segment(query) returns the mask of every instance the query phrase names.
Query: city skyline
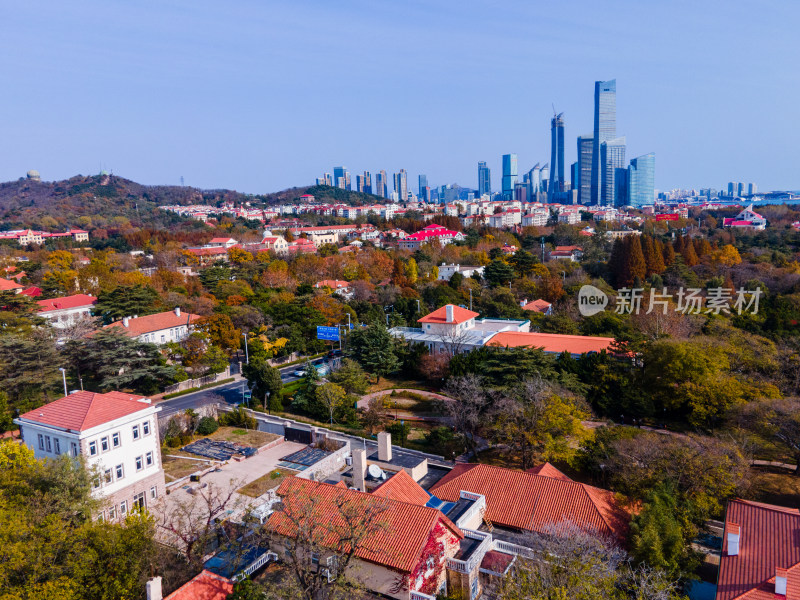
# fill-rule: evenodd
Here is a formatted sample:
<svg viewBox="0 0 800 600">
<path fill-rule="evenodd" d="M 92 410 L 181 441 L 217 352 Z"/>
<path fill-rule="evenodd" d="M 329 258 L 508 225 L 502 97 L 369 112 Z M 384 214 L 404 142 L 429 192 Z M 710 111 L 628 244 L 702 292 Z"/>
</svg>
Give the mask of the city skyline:
<svg viewBox="0 0 800 600">
<path fill-rule="evenodd" d="M 720 187 L 730 180 L 757 181 L 760 190 L 797 189 L 795 137 L 799 131 L 792 101 L 800 87 L 790 56 L 800 6 L 775 3 L 756 13 L 744 1 L 693 7 L 688 23 L 672 6 L 579 3 L 568 15 L 550 16 L 536 3 L 509 2 L 501 12 L 479 3 L 454 3 L 369 6 L 354 2 L 335 7 L 316 1 L 300 7 L 281 2 L 270 8 L 246 1 L 225 8 L 204 1 L 144 7 L 88 2 L 76 7 L 52 2 L 23 3 L 6 10 L 0 25 L 0 48 L 12 59 L 0 65 L 0 74 L 15 87 L 4 103 L 8 117 L 0 159 L 0 181 L 13 180 L 36 168 L 47 181 L 106 170 L 146 184 L 178 184 L 263 193 L 305 184 L 337 163 L 368 171 L 427 173 L 430 182 L 476 186 L 475 165 L 479 160 L 500 174 L 502 154 L 517 153 L 522 173 L 551 153 L 548 128 L 553 102 L 567 117 L 564 170 L 578 160 L 575 138 L 592 130 L 592 82 L 616 77 L 619 88 L 617 129 L 629 137 L 628 156 L 657 155 L 656 189 Z M 514 78 L 515 94 L 475 94 L 476 74 L 483 88 L 501 88 Z M 366 143 L 353 130 L 364 125 L 391 131 Z M 389 76 L 418 57 L 421 71 L 411 76 Z M 430 92 L 444 79 L 451 82 L 448 95 Z M 382 85 L 356 75 L 363 68 L 373 71 Z M 345 77 L 314 79 L 313 72 L 347 73 Z M 485 36 L 481 45 L 467 44 L 479 31 Z M 534 26 L 548 35 L 531 37 L 526 32 Z M 321 85 L 313 93 L 304 91 L 312 79 Z M 762 127 L 765 112 L 777 126 Z M 537 59 L 547 54 L 556 57 L 554 64 Z M 747 44 L 729 44 L 732 38 L 749 40 Z M 168 91 L 154 99 L 153 88 Z"/>
</svg>

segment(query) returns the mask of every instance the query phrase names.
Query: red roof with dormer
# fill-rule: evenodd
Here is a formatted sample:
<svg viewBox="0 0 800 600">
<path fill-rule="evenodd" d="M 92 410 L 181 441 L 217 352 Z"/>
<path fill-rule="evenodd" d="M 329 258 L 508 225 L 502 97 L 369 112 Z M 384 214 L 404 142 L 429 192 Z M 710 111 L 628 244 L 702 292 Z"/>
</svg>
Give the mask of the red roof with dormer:
<svg viewBox="0 0 800 600">
<path fill-rule="evenodd" d="M 149 400 L 142 396 L 113 391 L 104 394 L 87 391 L 79 391 L 49 403 L 43 406 L 23 414 L 19 418 L 26 421 L 73 431 L 84 431 L 152 407 Z"/>
<path fill-rule="evenodd" d="M 474 312 L 456 305 L 446 305 L 419 319 L 418 322 L 423 323 L 452 324 L 457 324 L 462 323 L 479 316 L 479 313 Z M 447 321 L 447 306 L 452 306 L 453 312 L 453 321 Z"/>
<path fill-rule="evenodd" d="M 405 239 L 408 240 L 424 241 L 433 238 L 445 237 L 446 238 L 456 237 L 459 233 L 459 232 L 445 228 L 444 226 L 432 224 L 413 234 L 406 237 Z"/>
<path fill-rule="evenodd" d="M 6 279 L 0 278 L 0 291 L 4 291 L 21 290 L 23 286 L 15 282 Z"/>
<path fill-rule="evenodd" d="M 794 600 L 800 597 L 800 510 L 738 499 L 729 501 L 726 512 L 726 530 L 724 536 L 717 585 L 716 600 L 771 600 L 782 597 L 786 600 Z M 778 597 L 775 593 L 775 577 L 778 568 L 787 570 L 787 595 Z M 739 531 L 739 552 L 735 555 L 729 555 L 727 535 L 737 527 Z"/>
<path fill-rule="evenodd" d="M 188 582 L 168 596 L 164 600 L 224 600 L 233 592 L 234 582 L 224 577 L 204 569 L 204 570 Z"/>
<path fill-rule="evenodd" d="M 37 301 L 37 304 L 41 307 L 39 313 L 89 306 L 96 304 L 98 298 L 85 294 L 76 294 L 76 295 Z"/>
</svg>

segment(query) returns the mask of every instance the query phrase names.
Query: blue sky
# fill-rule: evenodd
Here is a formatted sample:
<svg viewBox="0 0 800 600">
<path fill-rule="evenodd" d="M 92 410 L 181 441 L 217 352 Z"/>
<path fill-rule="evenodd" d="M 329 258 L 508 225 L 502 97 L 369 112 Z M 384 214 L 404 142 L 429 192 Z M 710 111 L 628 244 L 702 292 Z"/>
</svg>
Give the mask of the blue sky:
<svg viewBox="0 0 800 600">
<path fill-rule="evenodd" d="M 431 186 L 454 182 L 476 188 L 478 160 L 490 163 L 493 188 L 499 189 L 501 154 L 517 152 L 520 172 L 549 159 L 549 122 L 553 105 L 566 116 L 567 165 L 576 159 L 576 136 L 592 130 L 593 81 L 617 78 L 618 134 L 627 136 L 629 157 L 656 152 L 656 188 L 723 186 L 728 180 L 753 181 L 762 189 L 800 189 L 800 79 L 798 35 L 800 1 L 634 1 L 495 2 L 418 0 L 320 1 L 89 0 L 66 2 L 27 0 L 0 4 L 0 78 L 4 89 L 0 98 L 0 181 L 15 179 L 34 167 L 48 180 L 98 172 L 102 167 L 145 184 L 186 184 L 259 193 L 312 183 L 315 177 L 341 163 L 353 172 L 406 169 L 415 191 L 417 174 L 426 172 Z"/>
</svg>

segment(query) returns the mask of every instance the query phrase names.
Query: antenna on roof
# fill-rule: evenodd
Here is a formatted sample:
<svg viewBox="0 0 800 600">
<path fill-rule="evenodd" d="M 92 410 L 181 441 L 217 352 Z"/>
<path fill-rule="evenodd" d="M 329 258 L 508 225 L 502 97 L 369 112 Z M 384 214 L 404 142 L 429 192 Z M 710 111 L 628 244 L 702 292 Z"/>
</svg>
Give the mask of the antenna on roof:
<svg viewBox="0 0 800 600">
<path fill-rule="evenodd" d="M 554 106 L 554 103 L 551 103 L 551 105 L 553 109 L 554 117 L 556 116 L 556 110 Z"/>
</svg>

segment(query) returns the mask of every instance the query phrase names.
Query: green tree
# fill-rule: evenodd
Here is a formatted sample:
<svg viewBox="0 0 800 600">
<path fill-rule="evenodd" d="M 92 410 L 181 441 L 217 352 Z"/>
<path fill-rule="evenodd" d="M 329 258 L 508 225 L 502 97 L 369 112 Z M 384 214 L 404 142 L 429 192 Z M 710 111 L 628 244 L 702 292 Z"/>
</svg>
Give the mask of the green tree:
<svg viewBox="0 0 800 600">
<path fill-rule="evenodd" d="M 375 375 L 378 382 L 381 376 L 385 376 L 397 370 L 399 366 L 399 361 L 394 351 L 395 341 L 386 328 L 382 323 L 375 323 L 365 328 L 354 330 L 350 337 L 350 350 L 355 358 L 365 370 Z"/>
<path fill-rule="evenodd" d="M 329 380 L 341 386 L 347 394 L 361 395 L 365 394 L 369 386 L 367 375 L 358 363 L 350 359 L 346 358 L 342 360 L 340 368 L 328 377 Z"/>
<path fill-rule="evenodd" d="M 321 420 L 328 421 L 332 424 L 334 420 L 334 415 L 343 405 L 346 401 L 347 395 L 344 389 L 340 386 L 334 383 L 325 383 L 317 387 L 315 397 L 316 400 L 313 412 L 314 416 Z"/>
<path fill-rule="evenodd" d="M 242 365 L 242 373 L 248 382 L 248 386 L 259 402 L 263 401 L 267 405 L 267 394 L 271 398 L 279 395 L 282 389 L 283 385 L 280 373 L 277 369 L 268 364 L 266 359 L 259 357 L 254 357 L 249 364 Z"/>
<path fill-rule="evenodd" d="M 510 265 L 500 258 L 496 258 L 489 263 L 485 268 L 484 273 L 484 277 L 491 287 L 506 285 L 514 279 L 515 275 L 514 270 Z"/>
<path fill-rule="evenodd" d="M 84 388 L 100 391 L 129 390 L 144 394 L 151 394 L 176 380 L 177 374 L 175 367 L 167 365 L 165 360 L 155 345 L 140 342 L 130 337 L 123 331 L 118 328 L 110 328 L 99 331 L 89 338 L 68 342 L 66 346 L 67 363 L 75 367 L 77 376 L 83 379 Z"/>
<path fill-rule="evenodd" d="M 217 313 L 200 319 L 196 323 L 196 330 L 207 334 L 212 343 L 228 352 L 232 352 L 241 348 L 241 330 L 235 328 L 229 315 L 221 313 Z"/>
<path fill-rule="evenodd" d="M 534 266 L 537 263 L 537 259 L 529 252 L 525 250 L 518 250 L 509 260 L 514 269 L 520 277 L 527 277 L 533 272 Z"/>
<path fill-rule="evenodd" d="M 139 284 L 132 286 L 119 286 L 108 292 L 102 292 L 98 295 L 97 302 L 93 310 L 94 314 L 102 318 L 103 322 L 107 324 L 125 317 L 148 315 L 158 312 L 161 308 L 161 303 L 157 293 L 153 288 Z"/>
</svg>

